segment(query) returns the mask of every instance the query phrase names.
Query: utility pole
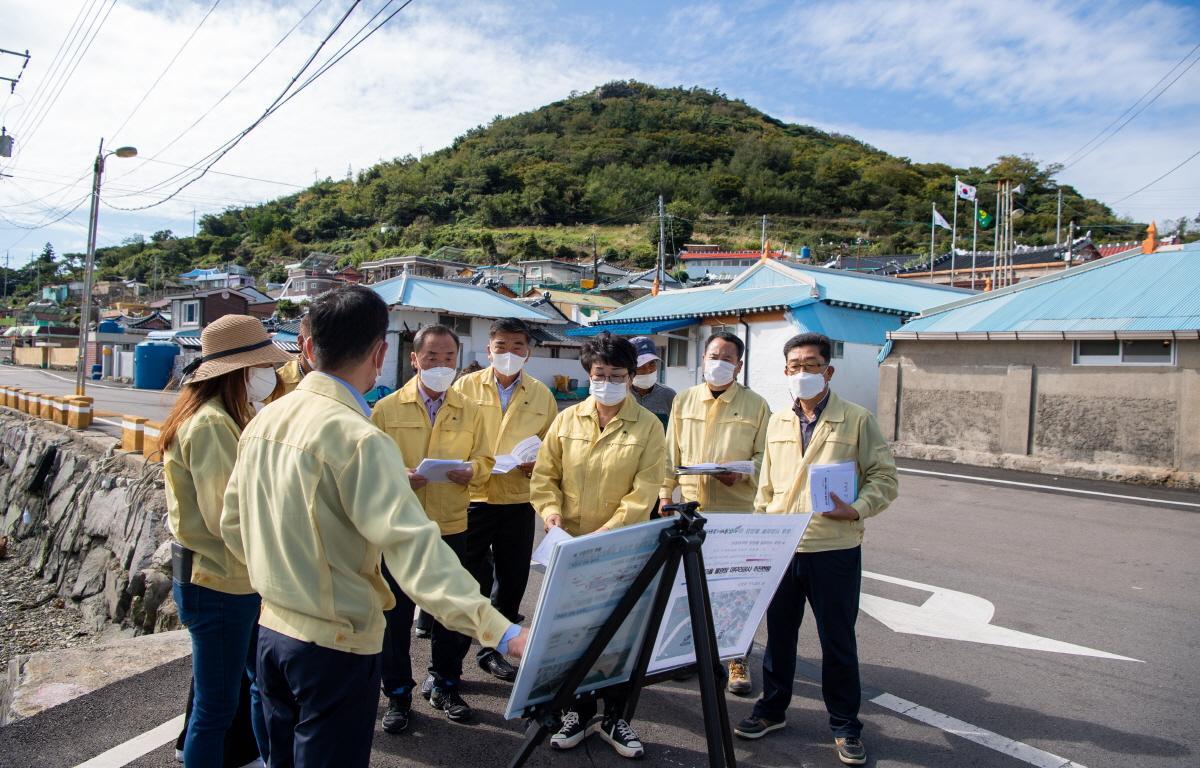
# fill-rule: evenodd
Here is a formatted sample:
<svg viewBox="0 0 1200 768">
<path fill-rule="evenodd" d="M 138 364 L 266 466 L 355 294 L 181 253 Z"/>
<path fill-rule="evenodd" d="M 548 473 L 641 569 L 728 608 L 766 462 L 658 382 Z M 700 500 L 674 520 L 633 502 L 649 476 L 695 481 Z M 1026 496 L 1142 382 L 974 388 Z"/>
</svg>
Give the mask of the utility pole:
<svg viewBox="0 0 1200 768">
<path fill-rule="evenodd" d="M 599 274 L 596 233 L 593 230 L 592 237 L 593 274 L 593 290 L 598 289 L 600 285 Z"/>
<path fill-rule="evenodd" d="M 192 237 L 194 238 L 196 235 L 196 209 L 197 208 L 193 207 L 193 222 Z"/>
<path fill-rule="evenodd" d="M 7 303 L 8 295 L 8 282 L 10 267 L 10 253 L 6 249 L 5 270 L 3 281 L 3 299 L 5 303 Z"/>
<path fill-rule="evenodd" d="M 656 294 L 665 280 L 665 227 L 664 204 L 663 197 L 661 194 L 658 199 L 658 214 L 660 234 L 658 248 L 658 268 L 655 281 L 654 294 Z"/>
<path fill-rule="evenodd" d="M 1065 261 L 1065 269 L 1069 269 L 1072 265 L 1073 257 L 1073 250 L 1075 225 L 1073 219 L 1069 223 L 1069 231 L 1066 256 Z"/>
<path fill-rule="evenodd" d="M 1061 231 L 1062 209 L 1062 191 L 1060 187 L 1057 193 L 1057 208 L 1056 231 L 1056 248 L 1060 247 L 1061 243 Z"/>
<path fill-rule="evenodd" d="M 767 216 L 763 215 L 762 219 L 760 251 L 765 254 L 766 250 L 766 238 L 767 220 Z"/>
</svg>

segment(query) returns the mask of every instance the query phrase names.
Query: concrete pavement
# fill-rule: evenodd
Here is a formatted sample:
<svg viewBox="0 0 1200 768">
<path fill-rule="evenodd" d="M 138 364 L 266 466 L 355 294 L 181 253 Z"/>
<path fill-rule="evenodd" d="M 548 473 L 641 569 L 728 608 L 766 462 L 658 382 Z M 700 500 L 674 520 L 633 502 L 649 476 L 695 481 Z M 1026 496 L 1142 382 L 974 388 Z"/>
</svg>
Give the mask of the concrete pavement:
<svg viewBox="0 0 1200 768">
<path fill-rule="evenodd" d="M 1064 486 L 1055 491 L 914 473 L 946 469 L 905 461 L 899 501 L 869 523 L 864 554 L 864 609 L 859 625 L 867 745 L 877 766 L 1178 766 L 1200 764 L 1195 691 L 1200 688 L 1197 639 L 1200 635 L 1200 517 L 1195 508 L 1159 504 L 1158 494 L 1127 486 L 1096 486 L 1135 500 L 1081 495 Z M 171 719 L 180 713 L 187 684 L 187 660 L 176 661 L 0 730 L 0 765 L 73 766 Z M 373 766 L 503 765 L 520 739 L 520 724 L 500 719 L 508 688 L 469 667 L 464 694 L 480 714 L 476 726 L 454 726 L 419 702 L 412 732 L 396 738 L 377 730 Z M 811 622 L 802 629 L 797 693 L 787 728 L 756 742 L 736 742 L 740 764 L 760 766 L 836 766 L 819 691 L 819 648 Z M 707 765 L 695 683 L 666 683 L 644 694 L 636 723 L 652 762 L 682 766 Z M 541 748 L 528 764 L 542 766 L 620 765 L 624 761 L 594 737 L 573 753 L 557 754 Z M 113 765 L 175 766 L 169 746 Z M 1083 648 L 1068 654 L 1037 649 L 1037 637 Z M 753 701 L 730 698 L 730 715 L 735 720 L 747 714 Z M 414 642 L 416 668 L 427 662 L 428 642 Z M 764 631 L 759 631 L 752 670 L 758 679 Z M 526 613 L 531 612 L 539 582 L 536 573 L 527 594 Z M 993 479 L 1018 483 L 1030 478 L 999 472 Z M 1200 502 L 1200 494 L 1170 495 L 1177 500 Z M 980 476 L 973 468 L 952 467 L 953 473 Z M 1037 486 L 1057 481 L 1036 475 Z"/>
</svg>

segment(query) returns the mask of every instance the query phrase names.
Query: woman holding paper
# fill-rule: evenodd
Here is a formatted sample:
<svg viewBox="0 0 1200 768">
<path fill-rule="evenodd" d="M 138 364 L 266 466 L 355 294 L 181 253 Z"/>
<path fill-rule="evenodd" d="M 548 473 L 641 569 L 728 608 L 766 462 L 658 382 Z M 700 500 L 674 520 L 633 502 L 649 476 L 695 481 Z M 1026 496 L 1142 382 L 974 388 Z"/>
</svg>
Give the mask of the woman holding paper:
<svg viewBox="0 0 1200 768">
<path fill-rule="evenodd" d="M 580 362 L 590 378 L 590 398 L 558 414 L 548 430 L 531 478 L 531 502 L 545 522 L 546 528 L 559 527 L 576 537 L 648 520 L 662 482 L 665 437 L 658 419 L 629 396 L 630 377 L 636 369 L 637 352 L 629 342 L 604 332 L 584 343 Z M 592 699 L 563 714 L 561 729 L 551 737 L 551 748 L 569 749 L 579 745 L 590 733 L 599 733 L 623 758 L 643 755 L 642 743 L 623 717 L 624 697 L 606 697 L 604 719 L 593 723 L 597 705 Z"/>
</svg>

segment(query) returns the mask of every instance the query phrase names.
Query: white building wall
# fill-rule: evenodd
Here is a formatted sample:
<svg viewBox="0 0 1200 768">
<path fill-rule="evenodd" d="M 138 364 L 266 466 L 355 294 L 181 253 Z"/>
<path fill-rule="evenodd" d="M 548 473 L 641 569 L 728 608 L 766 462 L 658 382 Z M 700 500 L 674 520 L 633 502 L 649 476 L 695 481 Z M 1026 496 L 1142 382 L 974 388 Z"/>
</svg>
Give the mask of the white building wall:
<svg viewBox="0 0 1200 768">
<path fill-rule="evenodd" d="M 786 319 L 751 323 L 746 368 L 749 375 L 749 387 L 767 400 L 773 412 L 789 406 L 790 401 L 784 369 L 783 346 L 791 337 L 802 331 Z M 878 365 L 876 361 L 881 346 L 857 344 L 843 344 L 843 357 L 832 361 L 835 373 L 831 388 L 842 397 L 875 412 L 878 390 Z M 697 360 L 698 350 L 716 328 L 712 326 L 692 326 L 687 366 L 667 367 L 665 384 L 679 391 L 695 385 L 703 379 Z M 726 327 L 745 341 L 745 328 L 740 325 Z M 655 336 L 656 343 L 666 346 L 666 336 Z M 738 382 L 745 382 L 744 375 Z"/>
</svg>

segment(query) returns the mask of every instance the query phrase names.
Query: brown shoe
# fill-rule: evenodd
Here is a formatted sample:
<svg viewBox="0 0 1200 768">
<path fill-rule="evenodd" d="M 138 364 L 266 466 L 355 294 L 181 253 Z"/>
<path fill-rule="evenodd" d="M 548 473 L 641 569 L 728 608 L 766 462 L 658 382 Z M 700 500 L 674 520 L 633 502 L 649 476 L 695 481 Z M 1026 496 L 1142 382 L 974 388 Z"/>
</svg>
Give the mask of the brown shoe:
<svg viewBox="0 0 1200 768">
<path fill-rule="evenodd" d="M 746 663 L 745 659 L 732 659 L 728 665 L 728 677 L 727 690 L 734 695 L 743 696 L 750 694 L 752 690 L 752 683 L 748 667 Z"/>
</svg>

